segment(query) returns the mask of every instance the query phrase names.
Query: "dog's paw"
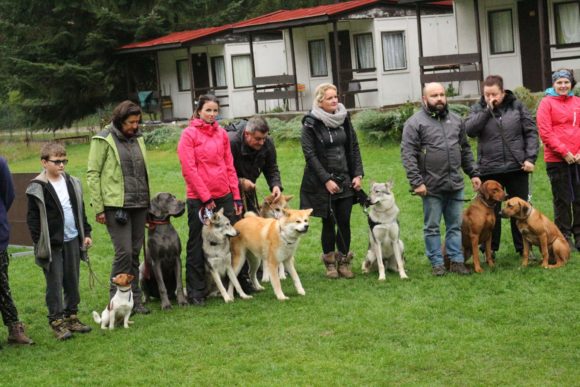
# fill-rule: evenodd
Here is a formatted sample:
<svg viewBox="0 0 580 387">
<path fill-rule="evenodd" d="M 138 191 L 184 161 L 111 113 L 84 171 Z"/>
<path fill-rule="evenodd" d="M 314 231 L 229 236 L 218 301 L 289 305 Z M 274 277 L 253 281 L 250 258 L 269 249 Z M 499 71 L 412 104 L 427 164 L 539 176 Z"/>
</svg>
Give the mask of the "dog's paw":
<svg viewBox="0 0 580 387">
<path fill-rule="evenodd" d="M 306 295 L 306 293 L 304 289 L 298 289 L 297 292 L 299 295 L 304 296 Z"/>
<path fill-rule="evenodd" d="M 227 303 L 229 303 L 234 302 L 234 298 L 229 296 L 229 295 L 226 297 L 224 297 L 224 301 Z"/>
<path fill-rule="evenodd" d="M 172 307 L 171 303 L 162 303 L 161 308 L 163 310 L 168 310 L 172 309 Z"/>
<path fill-rule="evenodd" d="M 245 300 L 254 298 L 253 297 L 253 296 L 245 294 L 244 295 L 240 295 L 240 299 L 241 298 Z"/>
<path fill-rule="evenodd" d="M 280 296 L 277 296 L 277 299 L 280 301 L 284 301 L 289 300 L 289 297 L 288 297 L 284 295 Z"/>
<path fill-rule="evenodd" d="M 386 277 L 383 273 L 383 275 L 379 275 L 379 276 L 378 280 L 381 281 L 386 281 Z"/>
<path fill-rule="evenodd" d="M 400 273 L 400 278 L 403 279 L 409 279 L 409 277 L 405 274 L 407 273 L 402 272 L 404 273 Z"/>
</svg>

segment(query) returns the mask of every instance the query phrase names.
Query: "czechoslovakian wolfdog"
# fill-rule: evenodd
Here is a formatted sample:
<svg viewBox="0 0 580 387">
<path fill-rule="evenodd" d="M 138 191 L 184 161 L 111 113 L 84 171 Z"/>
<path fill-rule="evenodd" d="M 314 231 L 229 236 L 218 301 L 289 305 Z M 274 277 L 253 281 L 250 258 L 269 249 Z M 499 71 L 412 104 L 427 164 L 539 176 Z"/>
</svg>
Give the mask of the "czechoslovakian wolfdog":
<svg viewBox="0 0 580 387">
<path fill-rule="evenodd" d="M 393 183 L 390 181 L 386 183 L 372 183 L 367 204 L 369 208 L 368 212 L 369 232 L 369 248 L 365 259 L 362 265 L 362 273 L 370 273 L 378 268 L 379 276 L 379 280 L 385 280 L 385 261 L 389 271 L 398 271 L 401 279 L 408 279 L 404 267 L 404 245 L 400 238 L 400 232 L 398 220 L 399 209 L 395 203 L 395 198 L 392 191 Z"/>
<path fill-rule="evenodd" d="M 230 296 L 223 285 L 221 278 L 226 275 L 237 291 L 242 299 L 246 299 L 253 298 L 243 291 L 234 271 L 232 265 L 230 245 L 230 237 L 236 237 L 239 233 L 231 224 L 228 218 L 223 214 L 224 211 L 222 207 L 219 211 L 213 213 L 207 220 L 202 229 L 202 246 L 206 261 L 206 269 L 210 274 L 220 293 L 226 303 L 234 301 L 233 292 Z"/>
</svg>

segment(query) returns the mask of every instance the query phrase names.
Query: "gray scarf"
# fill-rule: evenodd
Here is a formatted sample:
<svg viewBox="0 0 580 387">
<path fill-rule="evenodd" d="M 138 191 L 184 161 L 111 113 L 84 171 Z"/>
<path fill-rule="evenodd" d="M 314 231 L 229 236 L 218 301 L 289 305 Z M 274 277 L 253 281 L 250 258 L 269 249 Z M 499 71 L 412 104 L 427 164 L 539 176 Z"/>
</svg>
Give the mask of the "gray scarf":
<svg viewBox="0 0 580 387">
<path fill-rule="evenodd" d="M 314 101 L 312 107 L 311 114 L 316 118 L 322 121 L 327 127 L 332 128 L 337 128 L 343 124 L 347 115 L 347 111 L 342 103 L 338 103 L 337 110 L 333 113 L 329 113 L 319 107 L 317 101 Z"/>
</svg>

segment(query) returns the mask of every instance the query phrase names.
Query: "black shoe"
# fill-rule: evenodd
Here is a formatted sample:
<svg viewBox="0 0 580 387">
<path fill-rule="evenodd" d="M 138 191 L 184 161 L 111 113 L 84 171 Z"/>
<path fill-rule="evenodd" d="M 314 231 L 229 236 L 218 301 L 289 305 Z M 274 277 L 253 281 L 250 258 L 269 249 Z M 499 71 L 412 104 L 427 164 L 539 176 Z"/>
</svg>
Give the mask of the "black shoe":
<svg viewBox="0 0 580 387">
<path fill-rule="evenodd" d="M 150 310 L 142 304 L 137 304 L 133 307 L 131 315 L 139 314 L 143 314 L 145 315 L 150 313 Z"/>
<path fill-rule="evenodd" d="M 443 276 L 447 274 L 447 271 L 444 265 L 438 265 L 432 267 L 432 275 L 435 276 Z"/>
<path fill-rule="evenodd" d="M 242 290 L 248 295 L 256 293 L 256 291 L 250 279 L 248 278 L 239 278 L 239 280 Z"/>
<path fill-rule="evenodd" d="M 465 266 L 466 265 L 462 262 L 451 262 L 450 268 L 449 271 L 451 273 L 455 273 L 461 275 L 468 275 L 472 274 L 471 270 Z"/>
<path fill-rule="evenodd" d="M 206 305 L 204 297 L 192 297 L 187 299 L 190 305 L 199 307 L 203 307 Z"/>
</svg>

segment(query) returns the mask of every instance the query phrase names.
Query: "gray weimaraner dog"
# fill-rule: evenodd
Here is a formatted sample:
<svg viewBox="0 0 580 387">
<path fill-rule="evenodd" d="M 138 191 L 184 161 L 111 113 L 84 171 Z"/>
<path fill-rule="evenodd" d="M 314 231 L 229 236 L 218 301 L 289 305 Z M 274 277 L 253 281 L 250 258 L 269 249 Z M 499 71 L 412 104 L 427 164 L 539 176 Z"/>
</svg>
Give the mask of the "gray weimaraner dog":
<svg viewBox="0 0 580 387">
<path fill-rule="evenodd" d="M 160 298 L 162 309 L 171 309 L 170 299 L 176 297 L 178 304 L 184 306 L 188 304 L 183 291 L 181 268 L 181 242 L 177 232 L 170 221 L 170 217 L 178 217 L 184 214 L 185 208 L 185 203 L 169 193 L 162 192 L 155 195 L 151 201 L 148 216 L 148 228 L 147 249 L 145 253 L 145 259 L 140 268 L 140 281 L 146 303 L 150 297 Z"/>
</svg>

